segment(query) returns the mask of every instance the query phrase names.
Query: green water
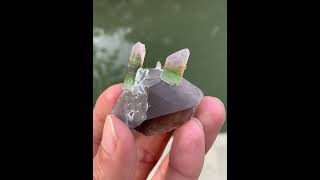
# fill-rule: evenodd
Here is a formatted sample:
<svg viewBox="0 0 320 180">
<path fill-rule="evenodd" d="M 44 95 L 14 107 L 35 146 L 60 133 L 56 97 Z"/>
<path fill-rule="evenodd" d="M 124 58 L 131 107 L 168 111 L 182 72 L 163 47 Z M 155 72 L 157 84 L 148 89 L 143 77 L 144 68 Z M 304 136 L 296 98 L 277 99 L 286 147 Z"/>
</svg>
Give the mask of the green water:
<svg viewBox="0 0 320 180">
<path fill-rule="evenodd" d="M 122 82 L 124 78 L 126 67 L 130 53 L 131 47 L 134 43 L 139 41 L 145 44 L 147 52 L 145 58 L 144 67 L 155 67 L 157 61 L 165 62 L 165 58 L 172 53 L 183 48 L 189 48 L 191 52 L 184 77 L 194 84 L 202 89 L 205 95 L 215 96 L 222 100 L 227 108 L 227 16 L 227 0 L 221 0 L 131 0 L 133 1 L 125 0 L 93 0 L 93 29 L 94 33 L 93 42 L 94 51 L 93 64 L 93 99 L 94 103 L 99 94 L 110 85 Z M 227 123 L 226 123 L 221 131 L 226 131 Z"/>
</svg>

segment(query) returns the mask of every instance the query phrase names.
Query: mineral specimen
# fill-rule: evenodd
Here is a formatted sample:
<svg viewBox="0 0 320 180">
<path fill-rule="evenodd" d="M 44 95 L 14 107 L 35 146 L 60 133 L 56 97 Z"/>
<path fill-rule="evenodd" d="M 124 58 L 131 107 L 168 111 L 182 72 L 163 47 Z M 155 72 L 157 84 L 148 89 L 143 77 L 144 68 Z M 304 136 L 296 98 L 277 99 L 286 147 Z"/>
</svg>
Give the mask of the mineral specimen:
<svg viewBox="0 0 320 180">
<path fill-rule="evenodd" d="M 158 135 L 172 130 L 179 127 L 193 116 L 203 96 L 202 91 L 185 79 L 184 80 L 183 76 L 190 53 L 188 49 L 183 49 L 174 53 L 167 57 L 164 67 L 161 69 L 161 63 L 157 62 L 156 68 L 142 68 L 146 52 L 144 44 L 138 42 L 133 46 L 129 60 L 126 76 L 124 82 L 124 89 L 117 102 L 113 110 L 113 114 L 115 115 L 131 128 L 145 135 Z"/>
</svg>

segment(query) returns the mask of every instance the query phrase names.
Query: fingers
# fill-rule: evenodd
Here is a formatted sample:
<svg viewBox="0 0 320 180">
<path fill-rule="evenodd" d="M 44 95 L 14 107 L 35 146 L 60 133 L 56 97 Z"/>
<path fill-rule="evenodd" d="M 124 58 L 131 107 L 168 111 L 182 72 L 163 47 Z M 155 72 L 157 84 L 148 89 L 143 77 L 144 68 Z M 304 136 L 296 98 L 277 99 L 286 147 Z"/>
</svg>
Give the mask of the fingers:
<svg viewBox="0 0 320 180">
<path fill-rule="evenodd" d="M 172 132 L 168 132 L 168 133 L 162 135 L 152 136 L 144 136 L 139 133 L 136 133 L 135 136 L 137 151 L 137 162 L 135 180 L 145 180 L 161 156 L 171 136 Z"/>
<path fill-rule="evenodd" d="M 203 165 L 205 153 L 205 137 L 202 125 L 200 121 L 194 118 L 191 119 L 191 120 L 181 127 L 182 128 L 177 129 L 172 145 L 170 152 L 168 165 L 165 179 L 170 180 L 177 180 L 175 179 L 184 180 L 192 180 L 197 179 L 200 175 Z"/>
<path fill-rule="evenodd" d="M 205 136 L 205 152 L 208 152 L 217 136 L 225 120 L 225 109 L 223 104 L 219 99 L 212 97 L 208 96 L 204 97 L 199 106 L 197 112 L 195 116 L 201 123 L 202 124 Z M 155 174 L 153 178 L 153 180 L 161 180 L 165 178 L 168 167 L 169 161 L 169 156 L 172 154 L 168 154 L 160 165 Z M 184 124 L 182 127 L 185 126 Z"/>
<path fill-rule="evenodd" d="M 116 102 L 122 91 L 122 84 L 119 84 L 111 86 L 102 93 L 98 98 L 96 102 L 95 106 L 93 110 L 93 156 L 95 155 L 100 144 L 101 140 L 104 123 L 106 116 L 107 115 L 111 113 L 112 109 Z"/>
<path fill-rule="evenodd" d="M 102 140 L 96 155 L 93 160 L 93 180 L 129 180 L 133 179 L 135 173 L 136 157 L 136 148 L 133 135 L 131 131 L 123 122 L 113 115 L 108 115 L 106 119 L 104 124 L 103 131 Z"/>
<path fill-rule="evenodd" d="M 225 109 L 223 104 L 219 99 L 212 97 L 208 96 L 204 97 L 200 104 L 196 114 L 195 117 L 200 120 L 203 126 L 205 135 L 205 148 L 206 152 L 210 149 L 220 130 L 224 123 L 226 114 Z"/>
</svg>

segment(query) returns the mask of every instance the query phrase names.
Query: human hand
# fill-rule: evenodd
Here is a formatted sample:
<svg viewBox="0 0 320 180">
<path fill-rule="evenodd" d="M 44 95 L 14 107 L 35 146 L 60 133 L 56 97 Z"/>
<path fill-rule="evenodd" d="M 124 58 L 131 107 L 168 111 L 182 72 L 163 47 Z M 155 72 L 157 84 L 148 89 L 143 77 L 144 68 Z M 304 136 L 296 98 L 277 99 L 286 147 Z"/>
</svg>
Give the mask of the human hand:
<svg viewBox="0 0 320 180">
<path fill-rule="evenodd" d="M 161 156 L 164 149 L 172 134 L 171 132 L 156 136 L 144 136 L 136 132 L 132 132 L 120 119 L 111 114 L 112 109 L 116 102 L 122 91 L 122 84 L 118 84 L 110 87 L 101 94 L 98 99 L 93 110 L 93 180 L 141 180 L 146 178 Z M 152 179 L 157 180 L 190 180 L 197 179 L 200 175 L 204 161 L 205 154 L 210 149 L 218 134 L 225 120 L 225 111 L 223 103 L 216 98 L 205 96 L 201 102 L 197 111 L 195 117 L 176 130 L 170 151 L 161 163 Z"/>
</svg>

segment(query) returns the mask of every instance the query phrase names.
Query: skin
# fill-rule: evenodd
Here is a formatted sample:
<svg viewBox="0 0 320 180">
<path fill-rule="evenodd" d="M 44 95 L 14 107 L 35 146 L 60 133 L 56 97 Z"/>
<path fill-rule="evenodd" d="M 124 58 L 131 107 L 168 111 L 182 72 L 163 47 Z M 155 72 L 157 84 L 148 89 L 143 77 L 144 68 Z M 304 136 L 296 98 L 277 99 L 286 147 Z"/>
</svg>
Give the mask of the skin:
<svg viewBox="0 0 320 180">
<path fill-rule="evenodd" d="M 123 84 L 118 84 L 110 87 L 103 92 L 99 97 L 93 110 L 93 179 L 96 180 L 141 180 L 146 178 L 161 156 L 166 145 L 172 134 L 172 132 L 157 136 L 148 137 L 132 131 L 119 119 L 111 114 L 112 109 L 123 88 Z M 204 163 L 205 153 L 209 151 L 217 136 L 225 120 L 225 109 L 223 103 L 218 99 L 213 97 L 205 96 L 201 102 L 195 117 L 176 130 L 170 152 L 161 163 L 155 174 L 152 178 L 154 180 L 194 180 L 199 178 Z"/>
</svg>

